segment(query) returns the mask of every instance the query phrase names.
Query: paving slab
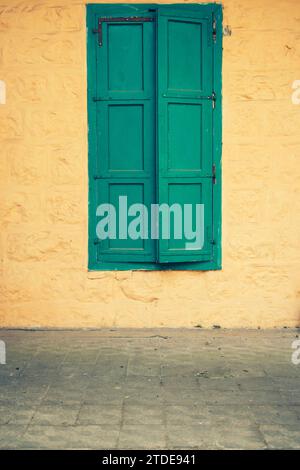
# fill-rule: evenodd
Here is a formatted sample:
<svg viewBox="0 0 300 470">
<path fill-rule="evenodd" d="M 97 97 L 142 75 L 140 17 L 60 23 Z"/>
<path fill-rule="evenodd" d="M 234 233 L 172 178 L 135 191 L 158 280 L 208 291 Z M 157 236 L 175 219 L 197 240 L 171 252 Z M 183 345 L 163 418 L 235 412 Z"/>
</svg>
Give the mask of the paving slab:
<svg viewBox="0 0 300 470">
<path fill-rule="evenodd" d="M 223 449 L 300 449 L 300 365 L 292 364 L 292 343 L 299 334 L 299 330 L 221 330 L 188 329 L 124 330 L 108 329 L 104 330 L 64 331 L 34 331 L 0 330 L 0 339 L 6 342 L 7 365 L 0 365 L 0 448 L 5 449 Z"/>
</svg>

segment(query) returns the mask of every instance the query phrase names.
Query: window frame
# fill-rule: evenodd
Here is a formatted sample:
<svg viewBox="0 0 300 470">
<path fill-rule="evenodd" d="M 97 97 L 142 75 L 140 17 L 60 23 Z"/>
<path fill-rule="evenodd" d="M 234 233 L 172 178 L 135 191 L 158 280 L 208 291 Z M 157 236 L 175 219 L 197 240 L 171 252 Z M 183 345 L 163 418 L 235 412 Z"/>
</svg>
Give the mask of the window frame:
<svg viewBox="0 0 300 470">
<path fill-rule="evenodd" d="M 216 183 L 213 187 L 213 202 L 212 206 L 213 214 L 213 257 L 212 261 L 194 262 L 166 263 L 162 264 L 153 262 L 98 262 L 96 257 L 94 225 L 91 212 L 96 208 L 94 197 L 94 167 L 97 156 L 96 147 L 96 108 L 93 98 L 95 94 L 96 60 L 95 62 L 97 42 L 91 28 L 97 28 L 97 17 L 119 13 L 120 16 L 132 14 L 132 5 L 120 4 L 86 4 L 87 46 L 87 103 L 88 125 L 88 271 L 137 270 L 149 271 L 158 270 L 162 271 L 167 270 L 177 271 L 188 270 L 202 271 L 222 269 L 222 238 L 221 234 L 222 218 L 222 171 L 221 167 L 222 147 L 222 5 L 211 3 L 209 4 L 175 4 L 163 5 L 167 7 L 180 9 L 184 12 L 201 10 L 202 5 L 210 6 L 216 22 L 216 39 L 213 49 L 213 89 L 217 97 L 213 114 L 213 128 L 212 133 L 214 142 L 213 149 L 213 162 L 215 166 Z M 158 8 L 159 4 L 134 4 L 135 14 Z"/>
</svg>

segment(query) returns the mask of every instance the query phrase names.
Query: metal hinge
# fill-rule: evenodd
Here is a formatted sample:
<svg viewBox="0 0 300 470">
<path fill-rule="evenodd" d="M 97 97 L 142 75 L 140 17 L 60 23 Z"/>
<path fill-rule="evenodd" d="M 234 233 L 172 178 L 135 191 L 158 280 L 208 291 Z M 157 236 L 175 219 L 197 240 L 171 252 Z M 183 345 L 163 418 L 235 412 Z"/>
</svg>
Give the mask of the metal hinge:
<svg viewBox="0 0 300 470">
<path fill-rule="evenodd" d="M 208 98 L 212 101 L 212 106 L 214 110 L 216 106 L 216 94 L 214 91 L 211 96 L 211 97 Z"/>
<path fill-rule="evenodd" d="M 139 23 L 144 22 L 151 22 L 155 20 L 155 18 L 153 17 L 139 17 L 135 16 L 133 17 L 107 17 L 99 18 L 98 21 L 98 28 L 92 30 L 93 34 L 98 34 L 98 45 L 101 47 L 103 44 L 102 23 L 107 22 L 135 22 Z"/>
<path fill-rule="evenodd" d="M 212 105 L 213 109 L 214 109 L 216 105 L 216 101 L 217 97 L 216 96 L 216 92 L 215 94 L 214 90 L 210 96 L 195 96 L 196 99 L 203 100 L 207 100 L 212 101 Z M 161 95 L 164 97 L 165 97 L 169 96 L 166 94 Z"/>
<path fill-rule="evenodd" d="M 212 183 L 215 184 L 216 184 L 216 166 L 214 163 L 212 166 Z"/>
<path fill-rule="evenodd" d="M 212 30 L 213 42 L 216 43 L 217 31 L 217 26 L 216 19 L 213 15 L 212 28 Z"/>
</svg>

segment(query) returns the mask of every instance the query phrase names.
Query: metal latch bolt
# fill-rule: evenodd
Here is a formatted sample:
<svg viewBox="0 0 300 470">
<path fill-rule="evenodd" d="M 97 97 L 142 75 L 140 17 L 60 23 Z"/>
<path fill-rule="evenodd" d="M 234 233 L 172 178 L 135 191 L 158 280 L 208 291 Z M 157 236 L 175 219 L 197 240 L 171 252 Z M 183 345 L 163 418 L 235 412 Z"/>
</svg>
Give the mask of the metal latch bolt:
<svg viewBox="0 0 300 470">
<path fill-rule="evenodd" d="M 98 45 L 101 47 L 103 44 L 102 23 L 107 22 L 112 22 L 110 23 L 119 22 L 132 22 L 136 23 L 147 22 L 151 22 L 155 20 L 155 18 L 149 17 L 106 17 L 102 18 L 98 18 L 98 28 L 92 30 L 93 34 L 98 34 Z"/>
</svg>

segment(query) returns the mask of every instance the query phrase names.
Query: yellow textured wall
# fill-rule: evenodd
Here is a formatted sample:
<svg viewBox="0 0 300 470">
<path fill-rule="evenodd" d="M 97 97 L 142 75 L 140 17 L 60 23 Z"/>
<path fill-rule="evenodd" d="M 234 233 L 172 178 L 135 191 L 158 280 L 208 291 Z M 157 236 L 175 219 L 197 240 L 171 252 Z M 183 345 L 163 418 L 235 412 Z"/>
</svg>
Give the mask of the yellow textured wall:
<svg viewBox="0 0 300 470">
<path fill-rule="evenodd" d="M 0 186 L 1 195 L 0 218 L 1 223 L 0 246 L 1 271 L 0 298 L 0 327 L 109 327 L 196 326 L 253 327 L 294 326 L 300 324 L 300 106 L 293 105 L 291 99 L 293 81 L 300 78 L 300 0 L 224 0 L 224 25 L 231 25 L 232 37 L 224 37 L 223 76 L 223 270 L 216 272 L 87 272 L 87 145 L 85 4 L 78 0 L 30 0 L 26 1 L 0 0 L 0 80 L 5 80 L 7 88 L 7 104 L 0 106 Z"/>
</svg>

